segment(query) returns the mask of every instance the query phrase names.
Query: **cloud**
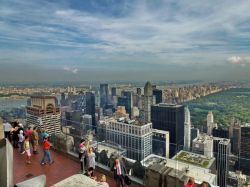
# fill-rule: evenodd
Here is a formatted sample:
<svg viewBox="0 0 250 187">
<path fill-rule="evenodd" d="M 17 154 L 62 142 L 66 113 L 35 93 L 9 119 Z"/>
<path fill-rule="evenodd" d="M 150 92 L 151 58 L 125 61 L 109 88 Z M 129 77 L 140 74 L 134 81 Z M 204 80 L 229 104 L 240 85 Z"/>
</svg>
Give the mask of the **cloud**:
<svg viewBox="0 0 250 187">
<path fill-rule="evenodd" d="M 68 72 L 70 72 L 74 74 L 77 74 L 78 73 L 78 69 L 76 68 L 71 67 L 67 66 L 64 66 L 63 69 L 64 70 Z"/>
<path fill-rule="evenodd" d="M 244 57 L 236 56 L 232 56 L 228 58 L 227 61 L 228 63 L 242 66 L 243 67 L 247 66 L 245 65 L 250 65 L 250 57 Z"/>
</svg>

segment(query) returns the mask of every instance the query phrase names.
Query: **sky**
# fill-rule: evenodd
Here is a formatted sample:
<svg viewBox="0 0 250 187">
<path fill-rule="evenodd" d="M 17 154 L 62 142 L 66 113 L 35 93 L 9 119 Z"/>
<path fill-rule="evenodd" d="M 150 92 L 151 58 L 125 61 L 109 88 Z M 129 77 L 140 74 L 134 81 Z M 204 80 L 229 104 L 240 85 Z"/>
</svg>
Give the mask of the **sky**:
<svg viewBox="0 0 250 187">
<path fill-rule="evenodd" d="M 250 80 L 250 0 L 209 0 L 205 1 L 195 0 L 79 0 L 27 0 L 23 1 L 17 0 L 0 0 L 0 82 L 59 81 L 119 81 L 123 80 L 134 81 L 161 80 L 165 81 L 178 80 L 207 80 L 211 81 L 224 80 Z"/>
</svg>

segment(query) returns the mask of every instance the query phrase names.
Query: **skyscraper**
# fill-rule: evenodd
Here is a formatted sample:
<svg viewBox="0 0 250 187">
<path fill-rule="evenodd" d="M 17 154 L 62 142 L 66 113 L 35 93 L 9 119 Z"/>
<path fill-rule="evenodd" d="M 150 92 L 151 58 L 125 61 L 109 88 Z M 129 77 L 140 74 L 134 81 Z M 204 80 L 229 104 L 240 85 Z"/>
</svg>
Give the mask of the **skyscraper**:
<svg viewBox="0 0 250 187">
<path fill-rule="evenodd" d="M 196 128 L 192 127 L 191 130 L 191 139 L 190 144 L 192 148 L 192 143 L 194 139 L 198 137 L 200 133 L 198 128 Z"/>
<path fill-rule="evenodd" d="M 31 106 L 27 106 L 26 108 L 27 114 L 27 125 L 30 126 L 37 126 L 46 130 L 48 134 L 56 134 L 61 133 L 61 118 L 60 109 L 56 104 L 56 97 L 52 96 L 32 96 L 31 99 Z"/>
<path fill-rule="evenodd" d="M 91 92 L 87 92 L 86 95 L 86 114 L 87 114 L 91 115 L 92 119 L 92 124 L 95 129 L 97 122 L 96 124 L 95 111 L 96 111 L 95 106 L 95 94 Z"/>
<path fill-rule="evenodd" d="M 218 127 L 217 126 L 217 125 L 218 124 L 214 123 L 214 117 L 212 111 L 209 111 L 207 117 L 207 133 L 210 137 L 212 134 L 213 127 L 214 128 Z"/>
<path fill-rule="evenodd" d="M 184 125 L 185 123 L 184 136 L 184 149 L 188 151 L 190 150 L 191 136 L 191 125 L 190 112 L 188 108 L 189 107 L 185 107 L 185 121 Z"/>
<path fill-rule="evenodd" d="M 109 95 L 108 84 L 100 84 L 100 108 L 101 106 L 104 110 L 108 104 L 108 99 Z"/>
<path fill-rule="evenodd" d="M 151 108 L 151 119 L 153 126 L 154 129 L 164 130 L 165 131 L 169 131 L 170 137 L 170 158 L 175 155 L 175 154 L 178 150 L 183 148 L 184 142 L 184 106 L 182 105 L 178 105 L 159 103 L 161 104 L 153 105 Z"/>
<path fill-rule="evenodd" d="M 229 137 L 231 141 L 232 151 L 233 154 L 238 155 L 239 155 L 240 151 L 241 134 L 241 123 L 238 121 L 233 119 L 231 122 L 231 124 L 229 128 Z"/>
<path fill-rule="evenodd" d="M 214 157 L 213 156 L 213 138 L 212 136 L 208 136 L 208 135 L 204 133 L 200 133 L 198 137 L 193 140 L 192 145 L 192 151 L 199 154 L 202 154 L 210 158 Z"/>
<path fill-rule="evenodd" d="M 244 124 L 246 125 L 241 125 L 241 134 L 240 151 L 240 160 L 239 169 L 243 171 L 244 174 L 249 175 L 250 175 L 250 142 L 250 124 Z"/>
<path fill-rule="evenodd" d="M 217 178 L 217 179 L 219 187 L 227 187 L 227 181 L 229 169 L 229 158 L 230 154 L 231 144 L 229 139 L 214 137 L 213 138 L 213 149 L 214 155 L 216 159 Z"/>
<path fill-rule="evenodd" d="M 164 157 L 169 158 L 169 133 L 170 132 L 161 130 L 153 129 L 152 144 L 152 148 L 153 154 L 155 154 Z"/>
<path fill-rule="evenodd" d="M 142 125 L 137 124 L 137 121 L 133 120 L 130 120 L 126 121 L 124 117 L 118 120 L 111 118 L 109 119 L 105 119 L 107 120 L 102 123 L 106 123 L 106 141 L 111 144 L 119 145 L 127 150 L 127 157 L 136 160 L 140 161 L 152 153 L 152 124 L 150 123 Z"/>
<path fill-rule="evenodd" d="M 152 86 L 150 82 L 148 82 L 145 84 L 144 91 L 144 95 L 141 97 L 142 101 L 142 107 L 140 113 L 140 119 L 143 123 L 147 123 L 151 121 L 151 105 L 155 104 L 153 102 L 153 97 Z"/>
<path fill-rule="evenodd" d="M 153 96 L 155 96 L 155 102 L 156 104 L 161 103 L 162 103 L 162 90 L 157 89 L 153 89 Z"/>
<path fill-rule="evenodd" d="M 118 97 L 118 101 L 117 106 L 125 106 L 125 108 L 127 112 L 128 113 L 129 113 L 130 118 L 132 117 L 132 113 L 133 101 L 133 93 L 129 91 L 123 91 L 122 94 L 122 96 Z"/>
</svg>

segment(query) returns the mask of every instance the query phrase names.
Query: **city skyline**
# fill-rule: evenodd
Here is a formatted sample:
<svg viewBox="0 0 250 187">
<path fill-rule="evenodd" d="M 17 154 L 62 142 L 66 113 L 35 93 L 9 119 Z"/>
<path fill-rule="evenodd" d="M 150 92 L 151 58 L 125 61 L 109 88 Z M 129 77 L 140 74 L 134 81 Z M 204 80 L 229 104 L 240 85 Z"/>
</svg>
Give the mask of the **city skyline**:
<svg viewBox="0 0 250 187">
<path fill-rule="evenodd" d="M 171 0 L 165 1 L 114 1 L 110 0 L 100 1 L 59 1 L 20 1 L 14 0 L 8 1 L 2 0 L 0 11 L 0 39 L 1 43 L 0 50 L 0 77 L 3 82 L 54 81 L 66 80 L 71 81 L 129 80 L 196 80 L 250 80 L 249 71 L 250 71 L 249 34 L 250 3 L 246 1 L 213 1 L 201 2 L 193 0 L 184 2 Z"/>
</svg>

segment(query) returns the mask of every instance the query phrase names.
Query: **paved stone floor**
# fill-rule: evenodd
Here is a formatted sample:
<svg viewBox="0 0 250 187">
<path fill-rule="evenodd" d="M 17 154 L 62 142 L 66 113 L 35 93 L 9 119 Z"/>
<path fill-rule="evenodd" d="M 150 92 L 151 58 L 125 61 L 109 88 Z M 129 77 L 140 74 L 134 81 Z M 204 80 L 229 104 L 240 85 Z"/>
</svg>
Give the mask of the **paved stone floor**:
<svg viewBox="0 0 250 187">
<path fill-rule="evenodd" d="M 50 165 L 41 166 L 40 164 L 40 160 L 42 159 L 43 154 L 41 149 L 40 147 L 39 154 L 35 155 L 32 155 L 32 164 L 29 165 L 25 163 L 25 159 L 26 155 L 21 155 L 18 151 L 17 149 L 14 149 L 13 157 L 14 163 L 14 168 L 13 172 L 14 178 L 14 182 L 15 184 L 39 175 L 45 174 L 47 179 L 47 186 L 50 186 L 66 178 L 75 174 L 79 173 L 80 167 L 79 163 L 67 157 L 66 156 L 54 151 L 50 152 L 52 153 L 52 157 L 55 162 L 54 164 Z M 108 177 L 107 182 L 109 183 L 110 187 L 115 187 L 115 182 L 112 177 Z M 95 171 L 95 175 L 98 177 L 100 174 L 99 172 Z M 131 187 L 138 187 L 138 185 L 131 185 Z"/>
</svg>

